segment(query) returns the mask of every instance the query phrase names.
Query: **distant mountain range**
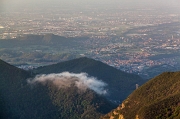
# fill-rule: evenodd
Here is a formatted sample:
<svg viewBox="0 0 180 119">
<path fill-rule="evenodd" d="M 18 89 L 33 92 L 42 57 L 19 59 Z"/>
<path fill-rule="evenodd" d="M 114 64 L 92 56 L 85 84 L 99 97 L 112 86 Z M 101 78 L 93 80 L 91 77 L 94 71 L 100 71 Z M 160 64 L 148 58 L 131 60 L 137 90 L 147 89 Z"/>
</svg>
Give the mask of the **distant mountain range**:
<svg viewBox="0 0 180 119">
<path fill-rule="evenodd" d="M 122 105 L 121 105 L 116 109 L 107 114 L 103 117 L 100 119 L 180 119 L 180 72 L 166 72 L 154 78 L 143 85 L 138 89 L 133 92 L 127 99 L 123 101 Z"/>
<path fill-rule="evenodd" d="M 1 60 L 0 61 L 0 119 L 38 119 L 58 119 L 56 118 L 65 119 L 89 119 L 98 118 L 103 115 L 109 112 L 117 106 L 110 100 L 123 100 L 125 97 L 127 95 L 135 89 L 135 84 L 144 82 L 141 78 L 135 75 L 128 74 L 95 60 L 87 58 L 81 58 L 73 60 L 56 64 L 49 66 L 41 67 L 29 72 L 19 69 Z M 55 78 L 49 77 L 55 74 Z M 103 94 L 100 93 L 103 91 L 108 91 Z M 112 95 L 116 93 L 116 97 Z M 66 72 L 69 71 L 70 73 Z"/>
</svg>

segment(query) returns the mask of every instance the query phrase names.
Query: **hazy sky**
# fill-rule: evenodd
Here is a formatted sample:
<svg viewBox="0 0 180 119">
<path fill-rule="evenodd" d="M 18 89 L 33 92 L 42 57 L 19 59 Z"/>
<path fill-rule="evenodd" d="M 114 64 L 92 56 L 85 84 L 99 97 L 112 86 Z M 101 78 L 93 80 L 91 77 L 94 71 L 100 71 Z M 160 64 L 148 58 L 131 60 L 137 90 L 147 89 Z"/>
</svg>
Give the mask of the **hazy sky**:
<svg viewBox="0 0 180 119">
<path fill-rule="evenodd" d="M 170 7 L 176 5 L 180 5 L 180 0 L 0 0 L 0 10 L 7 10 L 9 9 L 16 10 L 23 7 L 28 7 L 33 9 L 33 7 L 46 7 L 54 5 L 66 7 L 77 8 L 81 7 L 83 8 L 88 5 L 99 7 L 108 7 L 109 4 L 109 7 L 125 6 L 132 7 L 139 5 L 150 7 L 154 6 L 163 7 L 167 6 Z"/>
</svg>

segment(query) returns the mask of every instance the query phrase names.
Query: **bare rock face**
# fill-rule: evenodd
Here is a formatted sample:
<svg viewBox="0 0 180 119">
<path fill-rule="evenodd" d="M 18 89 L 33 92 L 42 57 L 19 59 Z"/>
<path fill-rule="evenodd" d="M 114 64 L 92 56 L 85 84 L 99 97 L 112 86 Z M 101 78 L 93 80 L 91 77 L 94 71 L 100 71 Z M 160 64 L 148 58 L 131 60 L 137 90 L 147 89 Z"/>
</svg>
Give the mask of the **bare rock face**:
<svg viewBox="0 0 180 119">
<path fill-rule="evenodd" d="M 119 116 L 119 119 L 124 119 L 123 115 L 121 113 Z"/>
</svg>

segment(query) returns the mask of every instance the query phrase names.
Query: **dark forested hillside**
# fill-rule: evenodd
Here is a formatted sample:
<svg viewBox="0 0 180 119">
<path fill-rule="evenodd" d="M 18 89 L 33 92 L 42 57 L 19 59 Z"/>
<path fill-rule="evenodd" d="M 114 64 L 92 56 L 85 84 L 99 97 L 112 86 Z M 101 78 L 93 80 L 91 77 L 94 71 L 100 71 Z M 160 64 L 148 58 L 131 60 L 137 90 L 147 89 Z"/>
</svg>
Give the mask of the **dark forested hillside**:
<svg viewBox="0 0 180 119">
<path fill-rule="evenodd" d="M 49 93 L 49 94 L 54 105 L 57 107 L 60 114 L 59 117 L 61 119 L 93 119 L 98 118 L 103 115 L 107 113 L 111 110 L 116 107 L 115 105 L 110 103 L 108 100 L 92 91 L 93 90 L 88 90 L 84 92 L 79 92 L 79 89 L 78 91 L 77 87 L 72 86 L 68 88 L 57 89 L 57 88 L 51 85 L 48 86 L 50 92 Z"/>
<path fill-rule="evenodd" d="M 67 88 L 58 88 L 50 82 L 45 85 L 38 83 L 32 84 L 28 83 L 29 78 L 33 79 L 32 74 L 23 70 L 19 69 L 0 60 L 0 119 L 68 119 L 87 119 L 98 118 L 113 109 L 116 106 L 100 95 L 97 94 L 93 91 L 89 89 L 85 91 L 80 92 L 76 87 L 72 85 Z"/>
<path fill-rule="evenodd" d="M 94 60 L 89 58 L 83 57 L 81 58 L 76 59 L 68 61 L 67 61 L 52 65 L 48 66 L 40 67 L 34 70 L 33 72 L 37 74 L 44 74 L 55 73 L 59 73 L 67 71 L 69 72 L 78 73 L 85 72 L 91 76 L 97 77 L 98 79 L 103 81 L 108 84 L 107 89 L 108 87 L 109 93 L 108 98 L 112 100 L 116 100 L 121 101 L 125 99 L 135 88 L 136 84 L 142 85 L 145 81 L 140 78 L 139 76 L 132 74 L 126 73 L 122 71 L 118 70 L 99 61 Z"/>
<path fill-rule="evenodd" d="M 180 117 L 180 72 L 166 72 L 154 78 L 145 84 L 135 91 L 124 101 L 123 102 L 121 106 L 120 106 L 116 109 L 112 111 L 102 118 L 103 119 L 109 119 L 114 117 L 114 119 L 120 119 L 118 118 L 125 119 L 179 119 Z"/>
<path fill-rule="evenodd" d="M 41 118 L 45 118 L 50 117 L 48 118 L 54 117 L 56 113 L 56 109 L 52 104 L 47 92 L 48 92 L 47 88 L 44 87 L 40 85 L 35 88 L 31 88 L 27 83 L 26 79 L 30 77 L 29 73 L 23 70 L 17 68 L 4 62 L 5 61 L 0 60 L 0 108 L 1 119 L 20 119 L 20 118 L 24 119 Z"/>
</svg>

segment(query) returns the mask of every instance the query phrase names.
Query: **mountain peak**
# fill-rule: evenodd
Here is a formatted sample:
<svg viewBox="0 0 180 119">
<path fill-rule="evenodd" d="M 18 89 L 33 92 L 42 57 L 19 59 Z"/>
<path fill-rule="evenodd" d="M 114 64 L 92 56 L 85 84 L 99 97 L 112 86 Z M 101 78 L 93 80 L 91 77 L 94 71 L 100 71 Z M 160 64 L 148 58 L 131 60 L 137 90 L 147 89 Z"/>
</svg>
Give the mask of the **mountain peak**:
<svg viewBox="0 0 180 119">
<path fill-rule="evenodd" d="M 104 114 L 115 108 L 115 105 L 100 95 L 96 94 L 94 90 L 90 90 L 90 88 L 81 92 L 79 90 L 76 86 L 71 85 L 65 88 L 58 88 L 49 81 L 45 84 L 37 83 L 29 83 L 29 80 L 33 79 L 29 73 L 23 70 L 17 68 L 1 60 L 0 61 L 0 119 L 9 119 L 7 118 L 15 119 L 19 118 L 28 119 L 34 119 L 38 118 L 45 119 L 55 119 L 59 118 L 64 119 L 72 119 L 76 118 L 81 119 L 91 119 L 96 117 L 98 118 Z M 58 79 L 55 83 L 60 82 Z M 71 79 L 74 79 L 73 75 Z M 45 77 L 41 78 L 45 80 Z M 76 83 L 78 82 L 73 82 Z M 77 85 L 80 86 L 82 85 Z"/>
<path fill-rule="evenodd" d="M 65 71 L 72 73 L 86 73 L 90 76 L 96 77 L 98 80 L 102 80 L 104 82 L 108 85 L 109 93 L 110 94 L 108 98 L 112 98 L 110 99 L 115 100 L 121 101 L 124 100 L 126 96 L 128 96 L 134 89 L 135 91 L 135 85 L 137 84 L 141 85 L 145 81 L 138 76 L 133 74 L 126 73 L 117 69 L 113 67 L 96 60 L 85 57 L 81 57 L 81 58 L 71 60 L 47 66 L 41 67 L 38 68 L 33 70 L 35 74 L 43 74 L 58 73 L 67 72 Z M 119 94 L 121 95 L 116 95 Z"/>
</svg>

